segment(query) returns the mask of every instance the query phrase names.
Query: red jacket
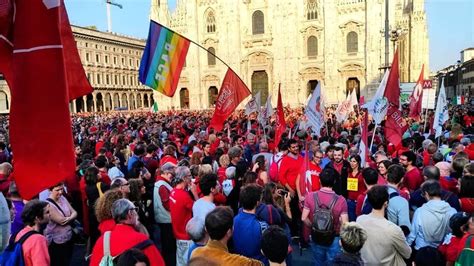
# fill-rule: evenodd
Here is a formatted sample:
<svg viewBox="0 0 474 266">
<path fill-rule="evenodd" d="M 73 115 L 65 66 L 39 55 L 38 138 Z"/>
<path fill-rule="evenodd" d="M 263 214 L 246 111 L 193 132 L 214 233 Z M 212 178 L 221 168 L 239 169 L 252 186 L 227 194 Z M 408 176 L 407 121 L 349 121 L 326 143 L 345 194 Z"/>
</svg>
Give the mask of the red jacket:
<svg viewBox="0 0 474 266">
<path fill-rule="evenodd" d="M 135 231 L 135 229 L 131 226 L 123 224 L 117 224 L 111 232 L 110 239 L 110 248 L 111 256 L 115 257 L 123 253 L 129 249 L 142 242 L 148 239 L 146 235 Z M 150 261 L 150 265 L 155 266 L 160 266 L 165 264 L 161 255 L 156 246 L 152 244 L 141 251 L 147 256 Z M 103 256 L 103 251 L 104 247 L 103 245 L 104 239 L 103 241 L 104 236 L 102 235 L 96 242 L 92 252 L 91 261 L 90 266 L 98 266 Z"/>
</svg>

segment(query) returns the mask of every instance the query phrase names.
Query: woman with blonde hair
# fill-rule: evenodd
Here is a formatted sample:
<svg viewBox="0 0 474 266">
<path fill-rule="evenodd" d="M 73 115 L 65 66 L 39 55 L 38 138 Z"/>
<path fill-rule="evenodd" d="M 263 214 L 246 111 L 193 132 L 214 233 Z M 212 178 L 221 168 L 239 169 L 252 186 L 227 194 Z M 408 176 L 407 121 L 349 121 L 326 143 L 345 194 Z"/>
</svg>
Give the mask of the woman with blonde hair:
<svg viewBox="0 0 474 266">
<path fill-rule="evenodd" d="M 99 198 L 96 202 L 95 207 L 95 214 L 99 223 L 98 228 L 102 236 L 106 231 L 112 231 L 115 226 L 115 222 L 112 216 L 112 211 L 111 213 L 113 203 L 117 200 L 123 198 L 122 192 L 118 190 L 111 190 L 104 193 L 103 197 Z"/>
</svg>

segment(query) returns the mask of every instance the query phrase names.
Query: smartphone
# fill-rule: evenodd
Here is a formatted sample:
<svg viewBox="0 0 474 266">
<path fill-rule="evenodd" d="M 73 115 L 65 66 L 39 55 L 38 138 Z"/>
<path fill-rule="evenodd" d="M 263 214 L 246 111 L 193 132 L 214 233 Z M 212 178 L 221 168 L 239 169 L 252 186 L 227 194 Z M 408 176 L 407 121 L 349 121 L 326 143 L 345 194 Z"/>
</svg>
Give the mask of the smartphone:
<svg viewBox="0 0 474 266">
<path fill-rule="evenodd" d="M 278 192 L 281 196 L 285 197 L 289 192 L 286 190 L 279 190 Z"/>
</svg>

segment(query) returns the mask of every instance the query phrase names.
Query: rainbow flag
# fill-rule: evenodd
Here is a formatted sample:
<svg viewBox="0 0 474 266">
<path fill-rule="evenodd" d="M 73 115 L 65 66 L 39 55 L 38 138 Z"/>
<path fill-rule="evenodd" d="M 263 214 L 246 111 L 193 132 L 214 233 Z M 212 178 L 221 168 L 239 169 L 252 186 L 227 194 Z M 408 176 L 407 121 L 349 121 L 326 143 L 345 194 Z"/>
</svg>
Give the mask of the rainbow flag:
<svg viewBox="0 0 474 266">
<path fill-rule="evenodd" d="M 169 97 L 173 97 L 178 84 L 181 71 L 184 65 L 190 42 L 189 40 L 169 29 L 151 20 L 148 39 L 141 61 L 139 72 L 139 79 L 142 84 L 146 85 L 159 92 Z"/>
</svg>

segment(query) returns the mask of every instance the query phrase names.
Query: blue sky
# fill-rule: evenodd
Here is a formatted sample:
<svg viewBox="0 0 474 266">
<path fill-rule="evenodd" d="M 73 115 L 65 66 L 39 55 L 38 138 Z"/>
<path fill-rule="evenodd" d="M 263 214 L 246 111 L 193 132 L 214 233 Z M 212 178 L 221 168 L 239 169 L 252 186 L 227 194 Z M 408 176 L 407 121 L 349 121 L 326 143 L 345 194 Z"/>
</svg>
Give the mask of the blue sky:
<svg viewBox="0 0 474 266">
<path fill-rule="evenodd" d="M 460 51 L 465 48 L 470 47 L 474 47 L 474 0 L 426 0 L 425 7 L 427 13 L 428 25 L 428 32 L 430 40 L 430 70 L 434 71 L 455 63 L 460 59 Z M 123 10 L 113 6 L 111 8 L 112 20 L 112 31 L 125 35 L 143 38 L 147 37 L 150 4 L 150 0 L 113 0 L 123 5 Z M 65 0 L 71 23 L 80 26 L 88 26 L 95 25 L 100 30 L 106 30 L 107 26 L 106 9 L 105 0 Z M 176 0 L 169 0 L 170 9 L 174 9 L 176 5 Z M 230 0 L 220 0 L 223 1 L 232 1 Z"/>
</svg>

